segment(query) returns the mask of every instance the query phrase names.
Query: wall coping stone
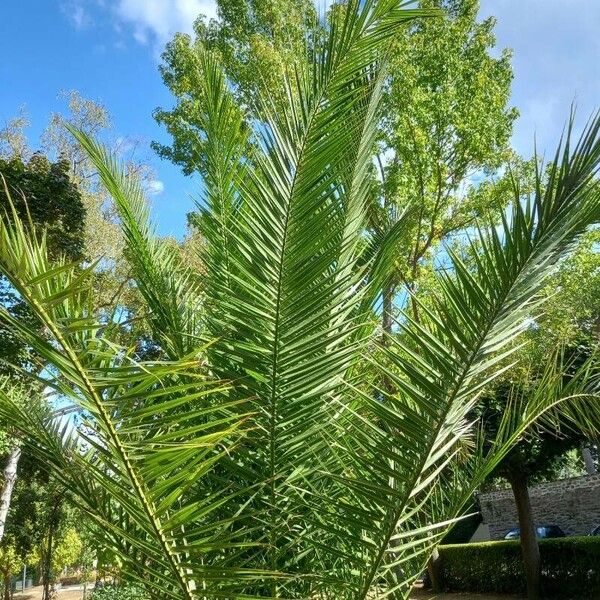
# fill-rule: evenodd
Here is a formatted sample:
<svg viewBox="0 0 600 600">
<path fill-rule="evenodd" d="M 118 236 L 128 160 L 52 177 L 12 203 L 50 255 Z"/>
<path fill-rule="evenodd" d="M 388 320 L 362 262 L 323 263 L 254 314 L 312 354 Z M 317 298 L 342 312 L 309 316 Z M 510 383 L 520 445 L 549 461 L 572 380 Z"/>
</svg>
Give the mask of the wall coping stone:
<svg viewBox="0 0 600 600">
<path fill-rule="evenodd" d="M 577 477 L 557 480 L 550 482 L 539 483 L 529 487 L 529 493 L 531 498 L 544 496 L 551 494 L 555 494 L 557 490 L 566 490 L 587 489 L 600 487 L 600 473 L 592 475 L 585 475 Z M 480 501 L 489 501 L 509 499 L 513 498 L 512 489 L 508 488 L 485 492 L 478 494 Z"/>
</svg>

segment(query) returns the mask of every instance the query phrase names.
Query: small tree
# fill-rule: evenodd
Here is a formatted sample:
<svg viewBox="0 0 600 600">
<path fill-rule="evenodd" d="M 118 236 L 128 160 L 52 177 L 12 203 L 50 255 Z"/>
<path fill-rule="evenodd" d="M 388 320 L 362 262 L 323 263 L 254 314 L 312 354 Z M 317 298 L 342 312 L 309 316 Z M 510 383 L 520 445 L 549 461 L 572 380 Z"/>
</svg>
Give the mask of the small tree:
<svg viewBox="0 0 600 600">
<path fill-rule="evenodd" d="M 0 548 L 0 569 L 4 590 L 4 600 L 12 600 L 13 596 L 12 591 L 12 576 L 20 567 L 22 563 L 18 556 L 16 549 L 13 544 L 3 544 Z"/>
<path fill-rule="evenodd" d="M 541 580 L 541 561 L 535 521 L 529 494 L 529 486 L 533 481 L 553 477 L 565 462 L 567 451 L 581 448 L 582 444 L 590 441 L 589 433 L 574 425 L 568 414 L 555 413 L 553 421 L 541 427 L 537 427 L 519 442 L 504 458 L 489 477 L 503 477 L 510 485 L 514 496 L 520 531 L 520 539 L 527 585 L 527 596 L 529 600 L 537 600 L 542 597 Z M 496 387 L 491 394 L 487 395 L 478 410 L 487 439 L 492 439 L 502 425 L 503 415 L 509 405 L 515 401 L 515 396 L 525 396 L 533 393 L 538 384 L 540 373 L 538 368 L 532 369 L 530 377 L 514 381 L 506 381 Z M 580 348 L 578 352 L 570 352 L 571 358 L 565 377 L 577 367 L 573 363 L 581 364 L 583 360 Z"/>
<path fill-rule="evenodd" d="M 54 550 L 52 556 L 52 570 L 58 577 L 62 574 L 66 568 L 70 567 L 77 566 L 78 559 L 82 556 L 82 552 L 84 548 L 82 539 L 76 528 L 72 526 L 67 526 L 56 541 Z"/>
<path fill-rule="evenodd" d="M 45 492 L 48 480 L 46 472 L 40 467 L 40 463 L 33 459 L 30 454 L 24 452 L 19 464 L 19 477 L 16 481 L 11 499 L 10 510 L 5 529 L 5 534 L 0 544 L 0 551 L 9 557 L 15 557 L 10 568 L 12 576 L 24 565 L 29 565 L 39 562 L 39 552 L 44 534 L 44 529 L 41 517 L 42 507 L 46 497 Z"/>
<path fill-rule="evenodd" d="M 550 280 L 544 291 L 549 297 L 546 312 L 532 323 L 528 333 L 529 342 L 522 352 L 523 358 L 521 369 L 513 370 L 512 377 L 524 394 L 531 383 L 529 375 L 548 358 L 548 348 L 568 345 L 570 358 L 576 363 L 597 350 L 600 339 L 600 254 L 598 247 L 600 232 L 595 228 L 585 234 L 579 243 Z M 521 542 L 528 583 L 528 598 L 537 598 L 544 591 L 540 589 L 540 556 L 528 490 L 531 481 L 556 477 L 566 460 L 566 453 L 596 443 L 585 431 L 567 425 L 556 430 L 545 428 L 524 440 L 507 456 L 496 472 L 510 483 L 514 495 L 521 532 Z M 510 382 L 497 390 L 496 395 L 490 399 L 484 416 L 487 427 L 495 427 L 508 393 Z"/>
</svg>

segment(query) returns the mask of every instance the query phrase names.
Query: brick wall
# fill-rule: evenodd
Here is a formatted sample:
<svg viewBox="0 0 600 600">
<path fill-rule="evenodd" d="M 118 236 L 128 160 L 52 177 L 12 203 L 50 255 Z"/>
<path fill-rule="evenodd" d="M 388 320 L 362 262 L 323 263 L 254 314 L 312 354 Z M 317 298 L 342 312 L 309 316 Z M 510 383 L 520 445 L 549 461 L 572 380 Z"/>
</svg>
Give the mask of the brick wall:
<svg viewBox="0 0 600 600">
<path fill-rule="evenodd" d="M 600 474 L 596 474 L 535 485 L 530 488 L 531 503 L 536 523 L 558 524 L 567 535 L 587 535 L 593 527 L 600 524 Z M 509 529 L 518 526 L 518 521 L 512 491 L 508 489 L 484 493 L 479 496 L 484 525 L 488 525 L 491 540 L 501 539 Z"/>
</svg>

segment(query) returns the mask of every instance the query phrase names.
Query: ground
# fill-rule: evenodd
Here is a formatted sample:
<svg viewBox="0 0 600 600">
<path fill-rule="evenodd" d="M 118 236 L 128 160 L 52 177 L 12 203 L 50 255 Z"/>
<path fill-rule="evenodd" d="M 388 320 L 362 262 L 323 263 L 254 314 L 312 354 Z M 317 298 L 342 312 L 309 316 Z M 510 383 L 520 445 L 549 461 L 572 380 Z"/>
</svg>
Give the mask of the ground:
<svg viewBox="0 0 600 600">
<path fill-rule="evenodd" d="M 509 600 L 519 600 L 517 596 L 495 595 L 459 594 L 435 594 L 416 588 L 412 598 L 414 600 Z M 38 587 L 27 590 L 25 594 L 15 593 L 14 600 L 40 600 L 42 595 L 42 587 Z M 58 596 L 58 600 L 81 600 L 82 596 L 82 592 L 79 588 L 75 590 L 61 590 Z"/>
<path fill-rule="evenodd" d="M 24 594 L 17 592 L 14 595 L 14 600 L 40 600 L 42 596 L 42 586 L 31 588 L 26 590 Z M 78 589 L 76 590 L 61 590 L 58 595 L 58 600 L 82 600 L 82 591 Z"/>
<path fill-rule="evenodd" d="M 521 596 L 506 595 L 470 594 L 436 594 L 424 590 L 419 587 L 416 587 L 410 600 L 521 600 Z"/>
</svg>

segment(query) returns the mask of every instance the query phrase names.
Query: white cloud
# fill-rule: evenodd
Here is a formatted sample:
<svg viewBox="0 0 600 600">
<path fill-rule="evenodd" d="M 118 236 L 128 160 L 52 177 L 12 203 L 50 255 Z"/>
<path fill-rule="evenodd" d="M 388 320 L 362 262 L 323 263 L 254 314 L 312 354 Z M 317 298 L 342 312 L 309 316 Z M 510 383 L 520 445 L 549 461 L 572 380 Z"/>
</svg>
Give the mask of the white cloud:
<svg viewBox="0 0 600 600">
<path fill-rule="evenodd" d="M 216 0 L 117 0 L 115 10 L 118 21 L 117 26 L 119 30 L 119 22 L 128 25 L 135 40 L 142 45 L 152 45 L 160 50 L 173 36 L 176 32 L 193 33 L 193 24 L 199 15 L 205 15 L 208 19 L 217 18 L 217 11 Z M 318 10 L 324 14 L 330 6 L 333 0 L 314 0 Z M 95 0 L 99 2 L 104 0 Z"/>
<path fill-rule="evenodd" d="M 144 45 L 152 42 L 162 47 L 177 32 L 191 33 L 193 29 L 193 23 L 199 15 L 203 14 L 210 18 L 216 18 L 216 4 L 214 0 L 119 0 L 115 11 L 118 19 L 130 26 L 135 40 Z"/>
<path fill-rule="evenodd" d="M 66 0 L 61 3 L 61 10 L 77 30 L 82 30 L 89 26 L 91 22 L 91 19 L 89 14 L 81 0 Z"/>
<path fill-rule="evenodd" d="M 149 181 L 146 185 L 146 192 L 150 195 L 154 196 L 155 195 L 159 195 L 163 193 L 165 188 L 164 184 L 162 181 L 155 179 Z"/>
</svg>

